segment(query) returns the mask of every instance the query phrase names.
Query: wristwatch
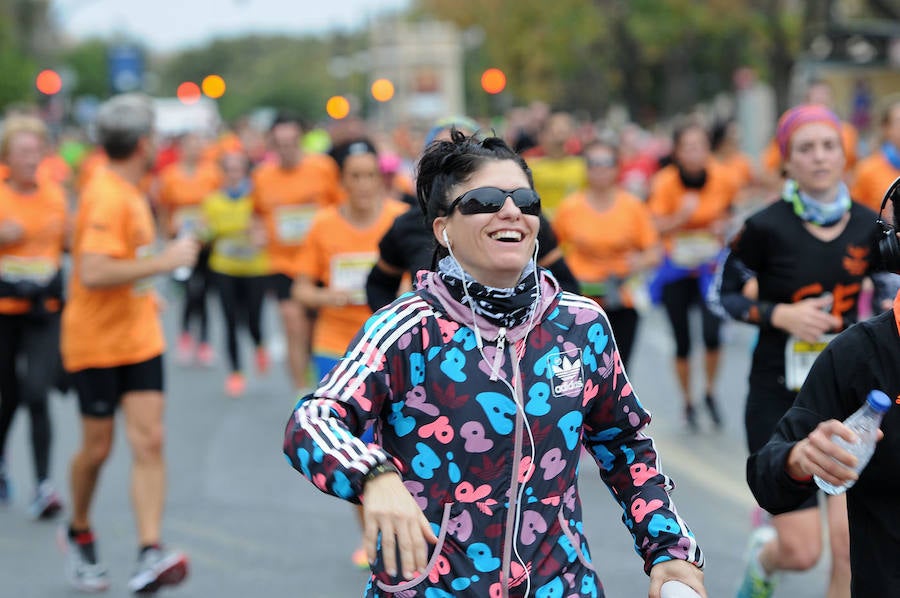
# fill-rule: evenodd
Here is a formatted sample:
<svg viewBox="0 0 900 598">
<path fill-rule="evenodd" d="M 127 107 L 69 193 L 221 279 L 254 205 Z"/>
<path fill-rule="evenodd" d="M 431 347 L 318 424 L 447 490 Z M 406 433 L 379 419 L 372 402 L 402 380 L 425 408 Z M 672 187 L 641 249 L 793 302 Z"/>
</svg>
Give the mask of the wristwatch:
<svg viewBox="0 0 900 598">
<path fill-rule="evenodd" d="M 385 461 L 376 465 L 368 471 L 364 477 L 364 484 L 383 474 L 390 473 L 395 473 L 399 475 L 400 471 L 394 464 L 389 461 Z"/>
</svg>

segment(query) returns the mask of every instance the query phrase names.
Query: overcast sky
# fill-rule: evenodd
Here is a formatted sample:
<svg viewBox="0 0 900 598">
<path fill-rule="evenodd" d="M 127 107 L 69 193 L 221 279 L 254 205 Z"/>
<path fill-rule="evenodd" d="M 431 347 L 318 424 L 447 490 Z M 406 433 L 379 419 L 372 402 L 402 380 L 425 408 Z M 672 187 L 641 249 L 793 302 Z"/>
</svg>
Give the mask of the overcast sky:
<svg viewBox="0 0 900 598">
<path fill-rule="evenodd" d="M 53 14 L 63 31 L 77 38 L 96 36 L 107 37 L 121 32 L 141 41 L 154 51 L 166 51 L 199 45 L 215 37 L 229 37 L 252 32 L 277 33 L 298 33 L 325 32 L 336 29 L 358 28 L 367 19 L 388 11 L 408 7 L 411 0 L 52 0 Z"/>
</svg>

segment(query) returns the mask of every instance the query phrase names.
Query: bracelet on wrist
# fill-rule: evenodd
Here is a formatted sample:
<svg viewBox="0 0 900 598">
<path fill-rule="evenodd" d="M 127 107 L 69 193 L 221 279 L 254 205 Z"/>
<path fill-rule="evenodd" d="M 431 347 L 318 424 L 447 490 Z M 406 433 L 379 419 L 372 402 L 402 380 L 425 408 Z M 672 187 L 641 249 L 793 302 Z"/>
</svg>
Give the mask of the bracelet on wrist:
<svg viewBox="0 0 900 598">
<path fill-rule="evenodd" d="M 381 475 L 388 473 L 395 473 L 399 475 L 399 470 L 393 463 L 386 461 L 387 462 L 380 463 L 369 470 L 364 477 L 364 484 Z"/>
</svg>

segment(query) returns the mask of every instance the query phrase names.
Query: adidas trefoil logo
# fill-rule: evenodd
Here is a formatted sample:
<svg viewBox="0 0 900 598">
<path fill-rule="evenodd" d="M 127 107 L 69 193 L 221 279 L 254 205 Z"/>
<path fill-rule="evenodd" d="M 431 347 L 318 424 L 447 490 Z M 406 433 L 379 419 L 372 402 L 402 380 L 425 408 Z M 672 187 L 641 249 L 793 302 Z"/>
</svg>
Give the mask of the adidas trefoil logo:
<svg viewBox="0 0 900 598">
<path fill-rule="evenodd" d="M 570 394 L 579 391 L 583 388 L 584 384 L 582 377 L 582 364 L 580 358 L 576 358 L 570 361 L 568 357 L 564 356 L 551 366 L 555 378 L 559 380 L 559 383 L 554 385 L 554 395 Z"/>
</svg>

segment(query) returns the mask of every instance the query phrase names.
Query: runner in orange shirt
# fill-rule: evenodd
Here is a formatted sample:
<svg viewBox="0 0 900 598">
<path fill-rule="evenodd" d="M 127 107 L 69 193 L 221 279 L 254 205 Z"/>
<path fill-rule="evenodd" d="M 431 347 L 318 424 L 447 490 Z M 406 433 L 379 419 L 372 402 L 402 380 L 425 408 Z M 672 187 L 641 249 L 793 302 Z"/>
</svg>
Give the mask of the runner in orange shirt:
<svg viewBox="0 0 900 598">
<path fill-rule="evenodd" d="M 100 473 L 112 447 L 116 410 L 121 404 L 132 457 L 131 491 L 140 547 L 137 567 L 127 586 L 134 592 L 156 591 L 160 586 L 180 583 L 187 574 L 187 557 L 180 552 L 163 549 L 160 543 L 161 521 L 165 499 L 163 360 L 164 342 L 152 277 L 195 262 L 198 250 L 197 242 L 186 237 L 169 243 L 159 255 L 153 252 L 156 236 L 150 207 L 138 184 L 155 157 L 152 138 L 153 108 L 150 99 L 139 94 L 118 95 L 102 105 L 97 115 L 97 135 L 109 158 L 109 166 L 92 177 L 82 195 L 76 220 L 72 254 L 73 269 L 62 324 L 62 357 L 79 397 L 83 441 L 71 464 L 72 514 L 65 540 L 67 577 L 72 585 L 86 591 L 103 591 L 109 586 L 106 569 L 98 563 L 91 523 L 91 505 Z"/>
<path fill-rule="evenodd" d="M 675 369 L 683 395 L 685 419 L 692 431 L 698 429 L 692 397 L 690 355 L 691 345 L 689 315 L 691 304 L 699 305 L 702 314 L 705 355 L 705 401 L 714 425 L 721 426 L 721 418 L 714 396 L 714 386 L 719 364 L 720 320 L 707 306 L 704 298 L 713 276 L 730 216 L 730 209 L 736 190 L 732 176 L 711 158 L 708 133 L 699 124 L 689 124 L 675 132 L 673 163 L 658 172 L 653 180 L 648 205 L 664 241 L 665 257 L 651 284 L 651 296 L 664 304 L 671 325 L 676 346 Z"/>
<path fill-rule="evenodd" d="M 333 159 L 327 156 L 303 153 L 300 147 L 301 127 L 296 117 L 281 114 L 275 121 L 270 132 L 273 148 L 278 158 L 278 162 L 260 165 L 253 174 L 253 198 L 255 212 L 261 217 L 266 231 L 271 285 L 279 304 L 279 310 L 286 335 L 289 372 L 295 389 L 307 388 L 310 384 L 308 373 L 312 319 L 309 313 L 291 298 L 291 287 L 299 271 L 299 254 L 313 217 L 321 208 L 339 203 L 342 198 L 337 167 Z"/>
<path fill-rule="evenodd" d="M 341 181 L 347 193 L 347 200 L 339 206 L 333 206 L 320 211 L 314 219 L 300 256 L 300 272 L 293 289 L 294 298 L 304 307 L 318 310 L 312 343 L 313 358 L 319 378 L 323 377 L 337 364 L 358 331 L 371 315 L 366 299 L 366 278 L 378 259 L 378 243 L 398 215 L 406 211 L 409 206 L 391 198 L 383 183 L 375 147 L 367 140 L 356 140 L 336 147 L 333 151 L 341 172 Z M 353 553 L 352 560 L 356 566 L 369 568 L 364 546 L 360 545 Z M 365 442 L 371 442 L 374 437 L 370 429 L 362 437 Z M 356 510 L 362 527 L 362 512 Z"/>
<path fill-rule="evenodd" d="M 53 517 L 63 505 L 49 479 L 49 466 L 52 435 L 50 415 L 48 409 L 48 393 L 61 368 L 59 353 L 59 316 L 63 286 L 60 264 L 66 236 L 67 204 L 64 189 L 53 181 L 38 179 L 37 171 L 47 140 L 47 128 L 38 118 L 27 116 L 7 118 L 0 144 L 0 158 L 9 168 L 9 175 L 0 185 L 0 477 L 0 504 L 10 501 L 10 489 L 5 468 L 5 448 L 8 433 L 18 406 L 25 406 L 30 414 L 32 455 L 36 481 L 36 492 L 29 510 L 34 519 Z"/>
<path fill-rule="evenodd" d="M 884 193 L 900 175 L 900 100 L 895 100 L 884 107 L 881 118 L 881 139 L 882 143 L 879 149 L 866 158 L 860 161 L 857 165 L 851 190 L 851 198 L 875 211 L 879 211 Z"/>
<path fill-rule="evenodd" d="M 178 161 L 165 167 L 159 174 L 159 218 L 168 236 L 196 235 L 201 227 L 203 200 L 219 188 L 222 174 L 216 163 L 201 160 L 204 149 L 204 141 L 197 132 L 183 134 L 179 141 L 180 157 Z M 206 300 L 210 284 L 210 275 L 208 266 L 209 246 L 202 249 L 195 266 L 184 284 L 184 301 L 180 335 L 177 347 L 178 362 L 184 365 L 189 364 L 195 356 L 202 365 L 210 366 L 215 355 L 209 342 L 207 307 Z M 191 319 L 199 320 L 199 335 L 195 338 L 191 331 Z"/>
<path fill-rule="evenodd" d="M 569 268 L 579 281 L 581 294 L 592 298 L 604 308 L 610 322 L 623 361 L 627 367 L 635 338 L 639 316 L 634 303 L 634 297 L 628 279 L 635 274 L 657 265 L 662 255 L 659 237 L 649 212 L 641 200 L 616 186 L 618 160 L 616 147 L 606 142 L 596 141 L 588 144 L 583 151 L 587 172 L 588 188 L 566 197 L 557 211 L 553 226 Z"/>
</svg>

